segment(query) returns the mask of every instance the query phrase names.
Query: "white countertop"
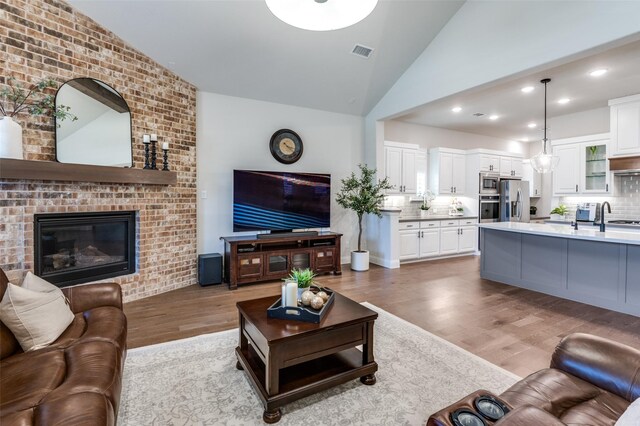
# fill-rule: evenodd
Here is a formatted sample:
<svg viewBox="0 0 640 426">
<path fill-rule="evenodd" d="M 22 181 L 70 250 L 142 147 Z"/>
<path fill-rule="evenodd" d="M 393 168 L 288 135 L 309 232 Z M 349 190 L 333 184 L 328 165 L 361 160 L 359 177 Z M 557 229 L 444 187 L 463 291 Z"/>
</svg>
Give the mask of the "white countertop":
<svg viewBox="0 0 640 426">
<path fill-rule="evenodd" d="M 581 228 L 576 231 L 570 225 L 550 224 L 529 223 L 511 222 L 499 222 L 495 223 L 484 223 L 477 225 L 481 228 L 545 236 L 595 241 L 600 242 L 640 245 L 640 232 L 636 231 L 608 230 L 602 234 L 598 228 L 593 229 L 585 228 Z"/>
<path fill-rule="evenodd" d="M 477 216 L 461 215 L 462 216 L 444 215 L 438 215 L 432 214 L 434 215 L 420 216 L 400 216 L 399 220 L 400 222 L 419 221 L 425 221 L 446 220 L 452 220 L 473 219 L 477 219 Z"/>
</svg>

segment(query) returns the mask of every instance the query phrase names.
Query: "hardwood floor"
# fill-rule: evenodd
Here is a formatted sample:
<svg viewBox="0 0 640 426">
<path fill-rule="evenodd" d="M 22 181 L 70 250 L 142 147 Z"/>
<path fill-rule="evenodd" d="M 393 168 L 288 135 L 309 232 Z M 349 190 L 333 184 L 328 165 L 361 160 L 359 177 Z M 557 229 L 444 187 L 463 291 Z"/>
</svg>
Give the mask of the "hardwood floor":
<svg viewBox="0 0 640 426">
<path fill-rule="evenodd" d="M 520 376 L 548 366 L 553 348 L 562 337 L 573 332 L 586 332 L 602 336 L 640 348 L 640 318 L 561 299 L 551 296 L 480 279 L 479 274 L 479 256 L 465 257 L 402 265 L 400 269 L 390 270 L 372 265 L 371 271 L 356 273 L 344 267 L 342 276 L 320 276 L 318 282 L 360 302 L 367 301 Z M 280 282 L 273 282 L 242 287 L 231 292 L 226 285 L 206 287 L 191 286 L 126 304 L 125 310 L 129 323 L 129 348 L 154 344 L 237 327 L 238 317 L 235 302 L 280 293 Z"/>
</svg>

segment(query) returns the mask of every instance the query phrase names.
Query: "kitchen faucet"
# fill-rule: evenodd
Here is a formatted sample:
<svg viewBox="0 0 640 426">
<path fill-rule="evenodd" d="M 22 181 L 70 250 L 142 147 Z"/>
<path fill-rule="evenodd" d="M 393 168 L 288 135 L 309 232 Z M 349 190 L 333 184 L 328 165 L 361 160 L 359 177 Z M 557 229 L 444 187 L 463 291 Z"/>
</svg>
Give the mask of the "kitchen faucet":
<svg viewBox="0 0 640 426">
<path fill-rule="evenodd" d="M 608 201 L 605 201 L 605 202 L 601 204 L 600 219 L 601 220 L 600 225 L 600 232 L 605 232 L 605 212 L 604 210 L 605 204 L 608 208 L 608 213 L 611 213 L 611 207 Z"/>
</svg>

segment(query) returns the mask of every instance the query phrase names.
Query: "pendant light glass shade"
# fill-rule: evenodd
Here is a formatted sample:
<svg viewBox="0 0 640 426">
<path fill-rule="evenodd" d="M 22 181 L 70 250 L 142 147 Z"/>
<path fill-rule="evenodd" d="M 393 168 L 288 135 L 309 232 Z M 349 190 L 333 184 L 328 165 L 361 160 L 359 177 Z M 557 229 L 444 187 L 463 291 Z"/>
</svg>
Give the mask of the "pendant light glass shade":
<svg viewBox="0 0 640 426">
<path fill-rule="evenodd" d="M 278 18 L 288 24 L 298 28 L 314 31 L 327 31 L 340 29 L 356 24 L 368 16 L 376 7 L 378 0 L 265 0 L 270 11 Z"/>
<path fill-rule="evenodd" d="M 539 173 L 544 174 L 552 172 L 557 166 L 559 161 L 559 157 L 555 156 L 548 152 L 547 123 L 547 84 L 552 80 L 547 78 L 540 81 L 545 85 L 544 100 L 544 136 L 542 142 L 542 151 L 533 157 L 531 159 L 531 164 L 534 170 L 535 170 Z"/>
</svg>

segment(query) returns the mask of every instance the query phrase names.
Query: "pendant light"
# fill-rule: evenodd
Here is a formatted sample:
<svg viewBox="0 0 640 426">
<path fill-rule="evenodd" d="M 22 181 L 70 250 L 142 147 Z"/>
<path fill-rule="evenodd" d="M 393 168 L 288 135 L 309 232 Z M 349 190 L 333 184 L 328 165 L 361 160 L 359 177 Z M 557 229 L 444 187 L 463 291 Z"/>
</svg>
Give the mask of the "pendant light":
<svg viewBox="0 0 640 426">
<path fill-rule="evenodd" d="M 545 85 L 544 94 L 544 136 L 542 140 L 542 151 L 533 157 L 531 159 L 531 165 L 538 173 L 544 174 L 552 172 L 558 164 L 559 157 L 551 155 L 548 151 L 547 124 L 547 84 L 552 80 L 548 78 L 539 81 Z"/>
<path fill-rule="evenodd" d="M 376 7 L 378 0 L 265 0 L 268 8 L 277 18 L 290 25 L 302 29 L 316 31 L 327 31 L 345 28 L 355 24 L 367 17 Z"/>
</svg>

